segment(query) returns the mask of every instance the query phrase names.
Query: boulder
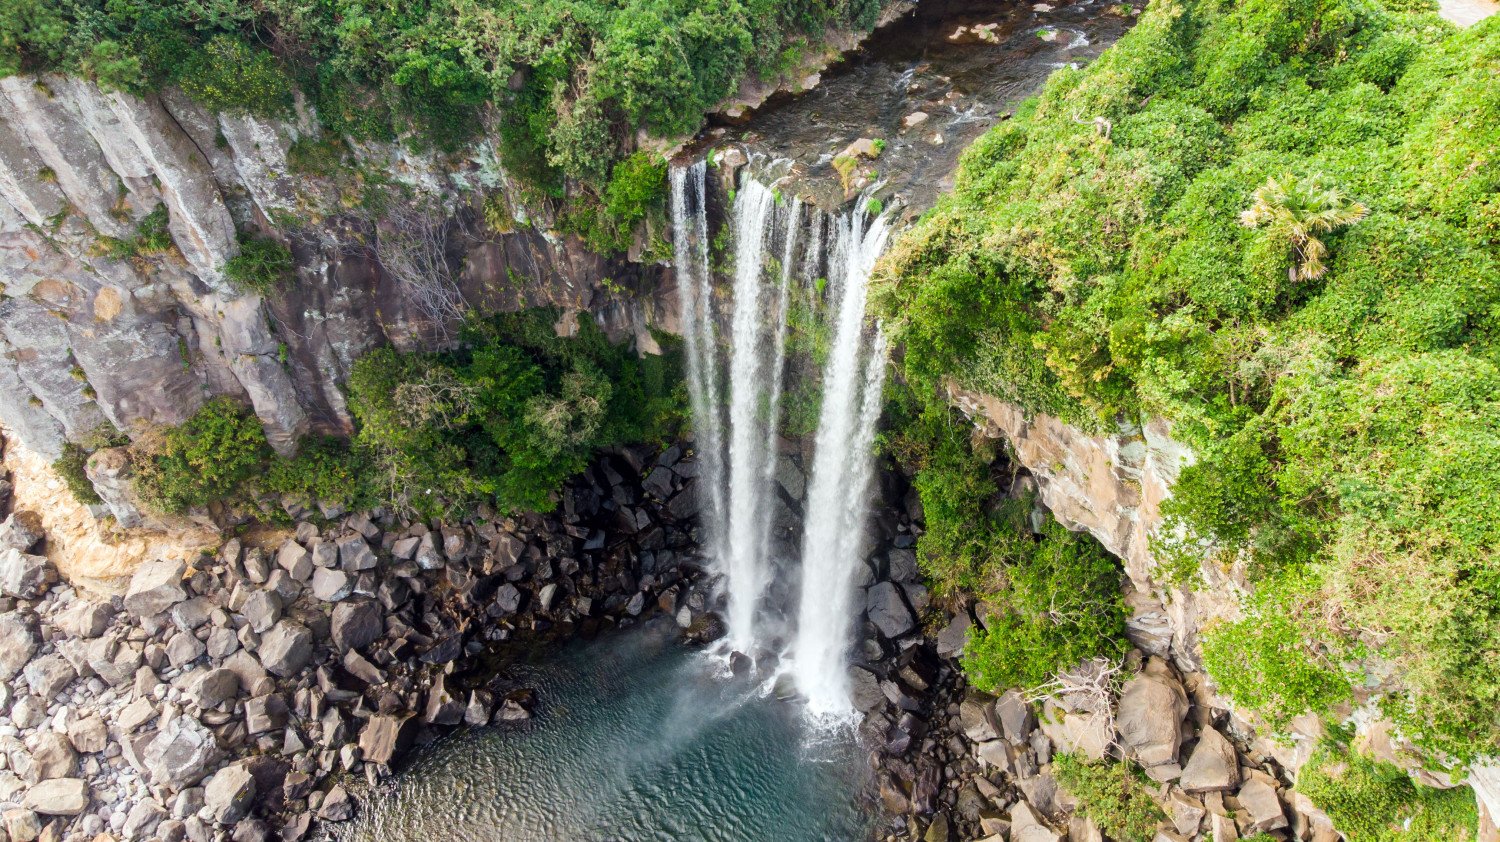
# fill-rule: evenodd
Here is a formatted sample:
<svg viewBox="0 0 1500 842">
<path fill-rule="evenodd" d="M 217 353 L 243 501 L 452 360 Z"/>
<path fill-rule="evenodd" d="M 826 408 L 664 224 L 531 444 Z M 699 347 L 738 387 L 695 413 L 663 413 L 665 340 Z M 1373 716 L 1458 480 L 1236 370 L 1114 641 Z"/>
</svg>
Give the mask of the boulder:
<svg viewBox="0 0 1500 842">
<path fill-rule="evenodd" d="M 41 517 L 37 513 L 29 511 L 15 511 L 0 524 L 0 552 L 13 549 L 23 554 L 28 553 L 46 536 Z"/>
<path fill-rule="evenodd" d="M 383 615 L 379 604 L 368 600 L 340 602 L 333 610 L 331 622 L 331 634 L 333 642 L 342 651 L 361 649 L 380 638 L 384 630 Z"/>
<path fill-rule="evenodd" d="M 515 613 L 519 608 L 522 596 L 518 588 L 514 584 L 506 583 L 499 588 L 496 592 L 494 604 L 502 616 Z"/>
<path fill-rule="evenodd" d="M 222 759 L 223 755 L 212 732 L 194 718 L 186 715 L 178 715 L 156 734 L 144 751 L 142 761 L 153 782 L 175 792 L 197 783 Z"/>
<path fill-rule="evenodd" d="M 232 671 L 224 668 L 206 670 L 191 686 L 188 694 L 190 701 L 204 709 L 215 708 L 236 696 L 240 689 L 239 677 Z"/>
<path fill-rule="evenodd" d="M 21 599 L 35 599 L 41 595 L 49 583 L 56 580 L 56 573 L 48 559 L 42 556 L 26 554 L 11 547 L 0 552 L 0 594 Z"/>
<path fill-rule="evenodd" d="M 81 814 L 88 806 L 90 799 L 89 787 L 85 781 L 77 778 L 55 778 L 40 782 L 27 791 L 24 801 L 25 808 L 44 815 L 73 816 Z"/>
<path fill-rule="evenodd" d="M 281 617 L 283 606 L 281 597 L 273 591 L 257 589 L 252 591 L 241 606 L 239 612 L 245 617 L 252 631 L 258 634 L 263 634 L 272 628 Z"/>
<path fill-rule="evenodd" d="M 1276 789 L 1263 774 L 1258 775 L 1253 773 L 1238 790 L 1237 798 L 1250 819 L 1252 833 L 1262 833 L 1287 827 L 1287 821 L 1284 808 Z"/>
<path fill-rule="evenodd" d="M 1239 782 L 1239 766 L 1235 748 L 1222 734 L 1212 727 L 1205 726 L 1185 768 L 1179 783 L 1186 792 L 1193 793 L 1216 791 L 1225 791 L 1235 788 Z"/>
<path fill-rule="evenodd" d="M 31 661 L 22 671 L 32 694 L 49 703 L 78 676 L 75 668 L 62 655 L 52 654 Z"/>
<path fill-rule="evenodd" d="M 8 682 L 20 672 L 37 652 L 39 645 L 39 640 L 33 623 L 27 616 L 17 612 L 0 613 L 0 682 Z"/>
<path fill-rule="evenodd" d="M 997 739 L 1000 734 L 994 715 L 995 696 L 975 690 L 969 690 L 960 705 L 959 717 L 961 729 L 971 742 L 981 743 Z"/>
<path fill-rule="evenodd" d="M 277 552 L 276 564 L 298 581 L 307 581 L 311 575 L 314 567 L 310 553 L 300 544 L 294 540 L 288 539 Z"/>
<path fill-rule="evenodd" d="M 966 611 L 960 610 L 954 616 L 947 626 L 936 636 L 936 648 L 938 656 L 946 658 L 956 658 L 961 654 L 966 645 L 969 629 L 973 622 Z"/>
<path fill-rule="evenodd" d="M 362 535 L 351 535 L 341 539 L 337 543 L 340 565 L 345 572 L 358 572 L 375 568 L 379 561 Z"/>
<path fill-rule="evenodd" d="M 376 715 L 369 718 L 359 736 L 359 746 L 365 761 L 387 765 L 398 755 L 410 748 L 416 734 L 417 724 L 415 717 L 410 714 L 396 715 Z"/>
<path fill-rule="evenodd" d="M 352 818 L 354 811 L 354 803 L 346 790 L 340 785 L 335 785 L 328 793 L 324 799 L 318 811 L 318 818 L 330 822 L 341 822 Z"/>
<path fill-rule="evenodd" d="M 994 702 L 994 715 L 1000 726 L 1006 739 L 1014 745 L 1021 745 L 1027 741 L 1036 727 L 1036 719 L 1031 706 L 1018 691 L 1013 689 L 1005 692 Z"/>
<path fill-rule="evenodd" d="M 427 533 L 420 538 L 414 555 L 414 559 L 419 567 L 424 570 L 434 570 L 442 568 L 445 562 L 442 556 L 438 551 L 432 533 Z"/>
<path fill-rule="evenodd" d="M 91 714 L 78 718 L 71 719 L 67 726 L 67 735 L 72 745 L 78 752 L 86 754 L 105 751 L 109 741 L 108 730 L 102 718 L 96 714 Z"/>
<path fill-rule="evenodd" d="M 1181 724 L 1188 708 L 1186 695 L 1179 684 L 1168 676 L 1144 672 L 1125 683 L 1119 702 L 1116 723 L 1122 743 L 1140 764 L 1147 767 L 1175 763 L 1182 736 Z"/>
<path fill-rule="evenodd" d="M 22 807 L 16 807 L 3 811 L 4 830 L 12 842 L 34 842 L 42 833 L 42 823 L 35 811 Z"/>
<path fill-rule="evenodd" d="M 880 582 L 868 589 L 866 596 L 866 608 L 870 620 L 884 637 L 893 639 L 908 633 L 916 627 L 916 621 L 899 588 L 890 582 Z"/>
<path fill-rule="evenodd" d="M 893 549 L 886 554 L 886 578 L 893 582 L 902 583 L 916 582 L 920 576 L 915 553 L 912 549 Z"/>
<path fill-rule="evenodd" d="M 205 653 L 206 646 L 195 634 L 185 631 L 179 631 L 168 640 L 165 649 L 165 653 L 172 667 L 181 667 L 189 664 Z"/>
<path fill-rule="evenodd" d="M 313 634 L 305 625 L 289 620 L 282 620 L 263 636 L 256 654 L 266 670 L 284 679 L 294 675 L 308 663 L 313 651 Z"/>
<path fill-rule="evenodd" d="M 182 580 L 187 565 L 181 560 L 156 560 L 144 562 L 137 568 L 130 581 L 124 600 L 125 609 L 137 617 L 156 616 L 188 597 L 182 585 Z"/>
<path fill-rule="evenodd" d="M 247 734 L 254 735 L 269 732 L 285 726 L 289 715 L 287 705 L 281 696 L 274 694 L 268 694 L 246 700 L 244 710 Z"/>
<path fill-rule="evenodd" d="M 852 665 L 849 669 L 851 692 L 851 700 L 857 710 L 867 714 L 881 707 L 886 701 L 884 694 L 880 688 L 878 679 L 873 673 L 866 669 Z"/>
<path fill-rule="evenodd" d="M 215 772 L 204 789 L 204 807 L 213 821 L 222 824 L 232 824 L 246 817 L 256 793 L 257 786 L 255 778 L 242 763 L 234 763 Z"/>
<path fill-rule="evenodd" d="M 33 747 L 30 752 L 31 768 L 26 777 L 33 782 L 48 779 L 73 777 L 78 771 L 78 759 L 77 754 L 71 743 L 64 734 L 49 730 L 36 735 Z"/>
<path fill-rule="evenodd" d="M 343 571 L 333 568 L 317 567 L 313 573 L 311 579 L 311 588 L 315 597 L 326 602 L 338 602 L 350 596 L 353 591 L 353 580 Z"/>
</svg>

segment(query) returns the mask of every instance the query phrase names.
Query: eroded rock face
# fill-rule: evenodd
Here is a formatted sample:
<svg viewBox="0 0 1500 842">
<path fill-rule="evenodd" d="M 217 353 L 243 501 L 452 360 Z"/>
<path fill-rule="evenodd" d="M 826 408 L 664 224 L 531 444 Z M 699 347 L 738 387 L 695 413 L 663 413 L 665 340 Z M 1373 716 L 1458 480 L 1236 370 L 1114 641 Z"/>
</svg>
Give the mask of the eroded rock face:
<svg viewBox="0 0 1500 842">
<path fill-rule="evenodd" d="M 346 211 L 333 180 L 291 172 L 286 157 L 293 144 L 317 126 L 310 109 L 288 123 L 209 113 L 174 90 L 144 97 L 102 90 L 88 81 L 48 74 L 0 79 L 6 121 L 0 127 L 0 269 L 7 291 L 0 309 L 0 421 L 48 461 L 57 457 L 65 440 L 81 440 L 106 422 L 127 432 L 144 425 L 178 424 L 213 395 L 231 395 L 253 406 L 273 447 L 287 455 L 307 430 L 347 431 L 351 421 L 340 388 L 357 356 L 376 346 L 431 347 L 446 341 L 455 325 L 423 309 L 405 279 L 385 270 L 379 258 L 381 239 L 401 236 L 400 223 L 375 223 Z M 405 219 L 446 240 L 455 284 L 469 305 L 487 312 L 546 305 L 591 312 L 615 337 L 648 336 L 646 325 L 676 329 L 676 297 L 658 267 L 613 262 L 546 231 L 547 218 L 504 235 L 492 233 L 469 207 L 478 187 L 511 192 L 487 145 L 449 161 L 383 144 L 359 144 L 362 162 L 402 182 L 411 200 Z M 227 280 L 223 265 L 238 252 L 237 228 L 273 235 L 292 245 L 298 281 L 267 301 Z M 162 206 L 174 246 L 170 252 L 120 260 L 99 247 L 101 236 L 130 241 L 140 221 Z M 115 495 L 101 494 L 122 525 L 134 517 Z M 640 294 L 619 296 L 601 288 L 604 277 L 628 285 Z"/>
</svg>

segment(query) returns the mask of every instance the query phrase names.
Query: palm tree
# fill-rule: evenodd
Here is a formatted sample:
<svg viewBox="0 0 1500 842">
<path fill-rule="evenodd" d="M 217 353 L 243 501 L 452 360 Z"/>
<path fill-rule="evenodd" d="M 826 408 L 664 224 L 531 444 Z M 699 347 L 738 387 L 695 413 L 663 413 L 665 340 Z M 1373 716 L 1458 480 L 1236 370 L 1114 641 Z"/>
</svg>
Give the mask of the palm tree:
<svg viewBox="0 0 1500 842">
<path fill-rule="evenodd" d="M 1251 228 L 1265 227 L 1275 235 L 1284 236 L 1289 240 L 1292 256 L 1289 278 L 1292 282 L 1316 280 L 1328 270 L 1323 261 L 1327 254 L 1327 246 L 1314 234 L 1331 232 L 1362 220 L 1369 212 L 1366 206 L 1350 199 L 1319 174 L 1302 179 L 1290 173 L 1272 178 L 1252 193 L 1252 205 L 1239 216 L 1241 224 Z"/>
</svg>

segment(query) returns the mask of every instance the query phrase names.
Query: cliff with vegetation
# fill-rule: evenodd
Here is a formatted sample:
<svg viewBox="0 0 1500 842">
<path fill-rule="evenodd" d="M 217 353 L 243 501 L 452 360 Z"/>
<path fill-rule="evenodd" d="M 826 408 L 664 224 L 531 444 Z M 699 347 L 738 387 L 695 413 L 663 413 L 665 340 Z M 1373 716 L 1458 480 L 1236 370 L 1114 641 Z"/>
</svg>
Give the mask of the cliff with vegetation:
<svg viewBox="0 0 1500 842">
<path fill-rule="evenodd" d="M 1459 32 L 1425 8 L 1273 0 L 1241 3 L 1154 2 L 1128 36 L 1089 68 L 1058 71 L 1042 94 L 966 151 L 955 189 L 886 257 L 882 302 L 906 350 L 900 366 L 924 415 L 944 414 L 950 397 L 1008 443 L 1041 483 L 1043 500 L 1071 527 L 1088 530 L 1125 561 L 1131 579 L 1175 610 L 1180 655 L 1202 662 L 1221 693 L 1275 734 L 1307 712 L 1338 724 L 1356 708 L 1394 725 L 1398 745 L 1455 781 L 1496 746 L 1500 592 L 1494 585 L 1500 538 L 1489 502 L 1500 492 L 1497 315 L 1499 269 L 1500 28 L 1491 20 Z M 968 443 L 913 423 L 906 445 L 936 473 L 922 496 L 930 521 L 921 554 L 932 574 L 1006 602 L 1019 557 L 998 541 L 974 543 L 975 526 L 994 516 L 948 498 L 984 492 L 983 459 Z"/>
</svg>

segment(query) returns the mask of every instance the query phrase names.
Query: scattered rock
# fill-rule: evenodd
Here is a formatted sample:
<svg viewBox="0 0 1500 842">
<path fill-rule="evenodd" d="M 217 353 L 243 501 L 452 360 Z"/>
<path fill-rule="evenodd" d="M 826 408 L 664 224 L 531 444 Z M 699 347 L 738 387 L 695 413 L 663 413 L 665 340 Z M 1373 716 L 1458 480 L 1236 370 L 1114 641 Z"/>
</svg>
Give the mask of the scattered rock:
<svg viewBox="0 0 1500 842">
<path fill-rule="evenodd" d="M 41 595 L 48 584 L 56 580 L 56 573 L 49 560 L 42 556 L 27 554 L 12 548 L 0 551 L 0 594 L 21 599 L 34 599 Z"/>
<path fill-rule="evenodd" d="M 899 588 L 890 582 L 880 582 L 867 590 L 866 605 L 869 618 L 884 637 L 893 639 L 901 636 L 915 629 L 916 621 Z"/>
<path fill-rule="evenodd" d="M 143 562 L 133 574 L 124 599 L 124 605 L 127 611 L 138 617 L 148 617 L 163 613 L 177 603 L 186 599 L 187 595 L 182 585 L 182 579 L 187 566 L 183 561 L 163 560 Z"/>
<path fill-rule="evenodd" d="M 89 787 L 84 780 L 76 778 L 55 778 L 40 782 L 27 791 L 23 804 L 26 809 L 45 815 L 76 816 L 86 810 L 90 800 Z"/>
<path fill-rule="evenodd" d="M 1205 726 L 1179 781 L 1180 785 L 1186 792 L 1193 793 L 1231 790 L 1239 784 L 1239 763 L 1234 746 L 1214 728 Z"/>
</svg>

